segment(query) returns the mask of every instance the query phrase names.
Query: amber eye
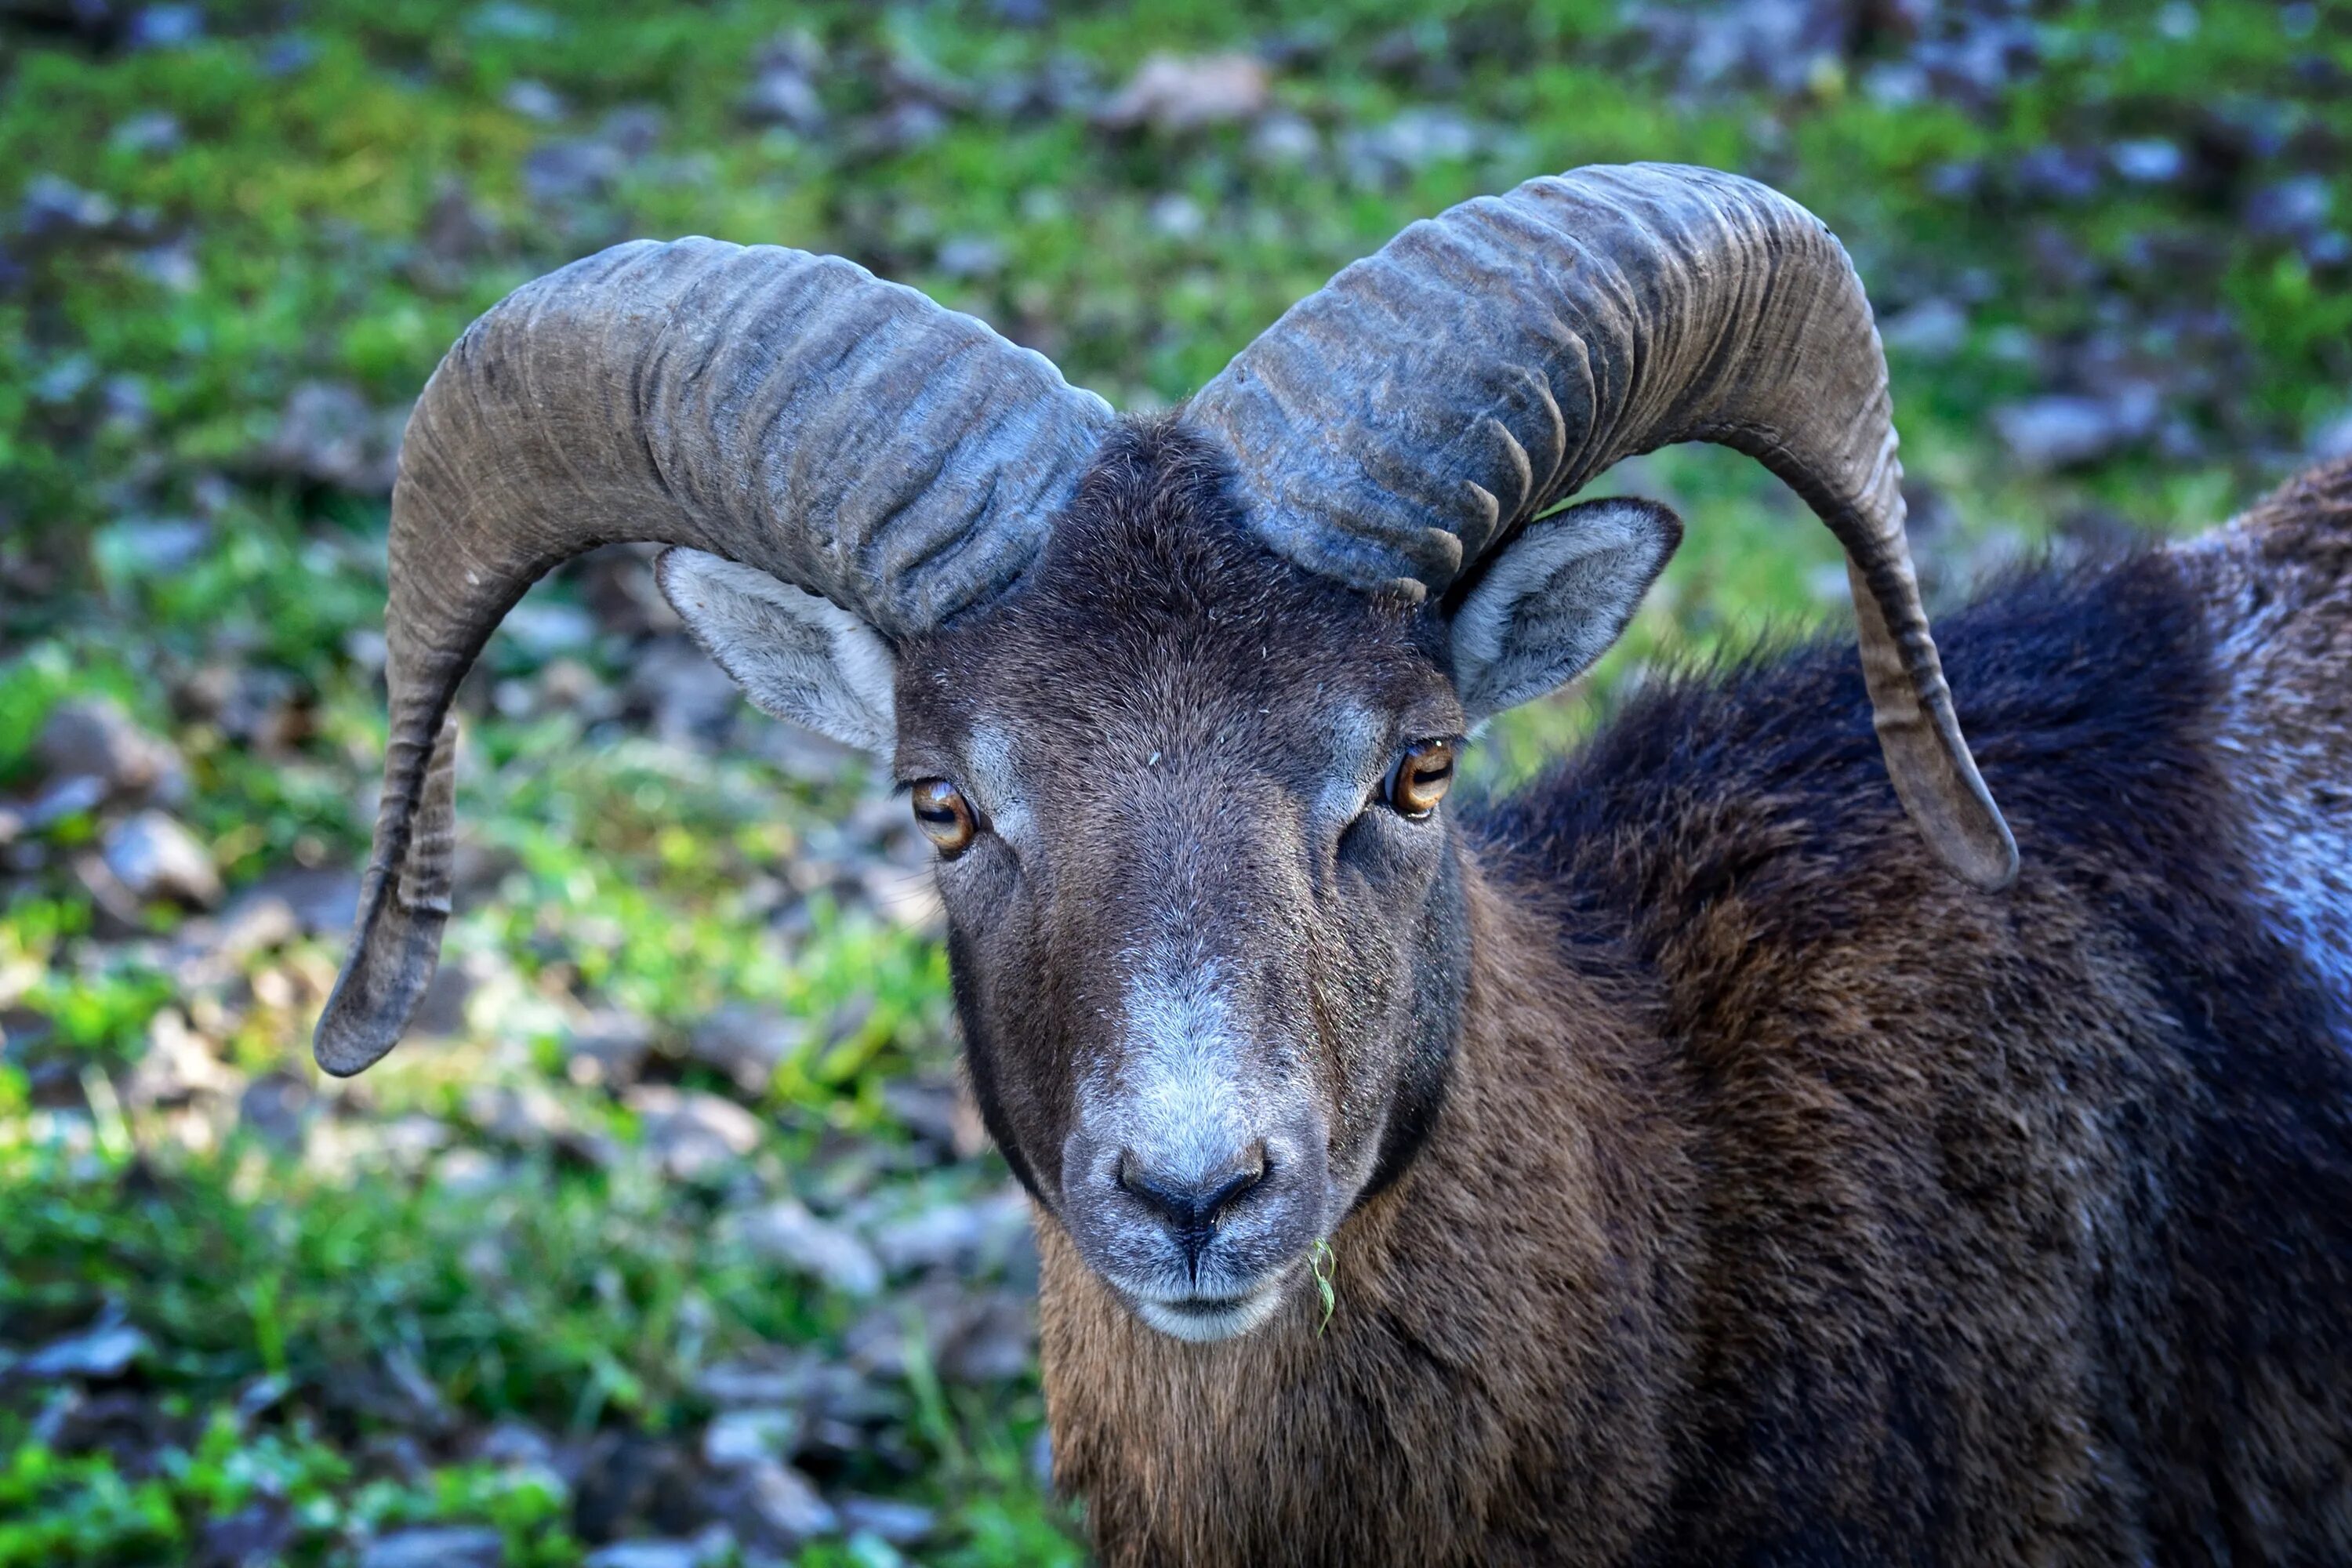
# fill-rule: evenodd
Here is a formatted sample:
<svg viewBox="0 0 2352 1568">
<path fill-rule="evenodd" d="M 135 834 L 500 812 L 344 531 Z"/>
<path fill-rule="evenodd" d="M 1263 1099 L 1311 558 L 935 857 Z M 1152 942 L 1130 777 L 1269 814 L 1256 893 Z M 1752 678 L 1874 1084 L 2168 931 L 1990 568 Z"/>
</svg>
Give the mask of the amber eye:
<svg viewBox="0 0 2352 1568">
<path fill-rule="evenodd" d="M 946 780 L 934 778 L 917 782 L 911 788 L 912 810 L 919 826 L 946 858 L 952 858 L 969 847 L 977 833 L 977 822 L 972 808 L 961 792 Z"/>
<path fill-rule="evenodd" d="M 1454 746 L 1449 741 L 1433 740 L 1419 742 L 1406 749 L 1391 774 L 1388 785 L 1388 800 L 1392 808 L 1408 818 L 1428 817 L 1446 795 L 1455 772 Z"/>
</svg>

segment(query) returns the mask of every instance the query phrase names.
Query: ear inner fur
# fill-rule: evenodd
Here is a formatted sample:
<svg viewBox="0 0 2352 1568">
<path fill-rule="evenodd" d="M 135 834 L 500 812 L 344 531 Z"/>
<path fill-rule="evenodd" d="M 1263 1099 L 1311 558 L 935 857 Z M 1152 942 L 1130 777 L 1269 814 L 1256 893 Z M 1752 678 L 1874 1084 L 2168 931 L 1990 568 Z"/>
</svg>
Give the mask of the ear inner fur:
<svg viewBox="0 0 2352 1568">
<path fill-rule="evenodd" d="M 1683 526 L 1672 511 L 1654 502 L 1623 497 L 1584 503 L 1537 521 L 1501 552 L 1455 614 L 1451 632 L 1456 683 L 1473 724 L 1557 689 L 1583 672 L 1617 640 L 1679 542 Z"/>
<path fill-rule="evenodd" d="M 895 657 L 887 644 L 858 618 L 826 600 L 722 557 L 677 547 L 663 553 L 656 568 L 660 587 L 698 643 L 764 712 L 802 724 L 877 757 L 887 759 L 895 746 Z"/>
</svg>

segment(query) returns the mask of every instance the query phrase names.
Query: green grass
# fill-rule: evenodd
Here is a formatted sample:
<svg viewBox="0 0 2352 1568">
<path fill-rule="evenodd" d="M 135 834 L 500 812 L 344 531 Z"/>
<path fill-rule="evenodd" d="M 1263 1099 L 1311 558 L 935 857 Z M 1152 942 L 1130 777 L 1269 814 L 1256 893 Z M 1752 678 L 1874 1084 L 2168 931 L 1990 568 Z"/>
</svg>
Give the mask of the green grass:
<svg viewBox="0 0 2352 1568">
<path fill-rule="evenodd" d="M 697 232 L 846 253 L 1034 344 L 1123 407 L 1177 401 L 1300 295 L 1417 216 L 1545 171 L 1630 157 L 1706 162 L 1759 174 L 1816 207 L 1846 241 L 1888 318 L 1930 298 L 1969 302 L 1953 342 L 1893 353 L 1906 466 L 1942 500 L 1937 561 L 1995 559 L 2093 510 L 2159 533 L 2209 526 L 2284 471 L 2314 427 L 2352 407 L 2352 279 L 2200 183 L 2102 179 L 2091 198 L 2058 200 L 2004 182 L 2022 154 L 2157 135 L 2321 182 L 2336 228 L 2352 227 L 2352 27 L 2330 6 L 2299 35 L 2272 0 L 2210 0 L 2179 37 L 2129 0 L 2047 5 L 2033 27 L 2043 66 L 1973 105 L 1874 95 L 1866 59 L 1788 96 L 1675 89 L 1604 0 L 1079 6 L 1034 29 L 1003 25 L 985 4 L 539 5 L 328 0 L 303 7 L 219 3 L 191 47 L 110 53 L 16 32 L 0 58 L 0 213 L 68 181 L 112 216 L 70 244 L 9 237 L 0 294 L 0 795 L 33 789 L 32 741 L 58 701 L 108 694 L 180 745 L 191 779 L 180 813 L 235 886 L 278 867 L 359 861 L 384 729 L 373 649 L 383 602 L 383 504 L 259 458 L 295 390 L 322 381 L 397 406 L 470 318 L 520 281 L 616 238 Z M 408 1378 L 465 1425 L 523 1417 L 555 1434 L 690 1434 L 708 1412 L 696 1369 L 759 1344 L 838 1349 L 860 1309 L 778 1278 L 709 1224 L 723 1194 L 528 1152 L 488 1187 L 388 1155 L 319 1169 L 247 1132 L 212 1148 L 116 1100 L 163 1011 L 184 1011 L 246 1071 L 310 1078 L 306 1038 L 339 954 L 308 939 L 190 989 L 173 976 L 173 912 L 148 911 L 152 942 L 108 927 L 71 868 L 104 824 L 68 816 L 0 887 L 0 1017 L 17 1017 L 0 1064 L 0 1342 L 21 1350 L 120 1307 L 153 1344 L 131 1385 L 170 1419 L 152 1465 L 48 1447 L 42 1407 L 0 1394 L 0 1565 L 184 1562 L 208 1524 L 261 1502 L 291 1517 L 290 1562 L 346 1563 L 368 1531 L 397 1521 L 489 1524 L 522 1565 L 574 1563 L 585 1549 L 542 1478 L 443 1451 L 394 1476 L 369 1446 L 401 1424 L 349 1391 Z M 576 712 L 506 717 L 490 702 L 468 729 L 460 820 L 498 869 L 464 904 L 448 945 L 506 975 L 457 1044 L 401 1052 L 356 1087 L 316 1086 L 335 1116 L 373 1128 L 411 1112 L 461 1121 L 470 1084 L 546 1068 L 563 1006 L 611 1004 L 656 1020 L 663 1051 L 721 1002 L 758 1002 L 805 1025 L 810 1042 L 763 1090 L 762 1180 L 798 1182 L 839 1138 L 899 1139 L 881 1087 L 950 1051 L 944 955 L 858 900 L 803 896 L 780 922 L 773 886 L 862 795 L 754 758 L 685 758 Z M 1837 616 L 1832 542 L 1757 466 L 1718 451 L 1674 450 L 1642 471 L 1685 513 L 1688 541 L 1633 629 L 1584 689 L 1496 725 L 1472 759 L 1488 786 L 1522 777 L 1591 727 L 1642 668 Z M 1076 1561 L 1065 1512 L 1039 1493 L 1027 1458 L 1043 1413 L 1034 1377 L 995 1390 L 944 1386 L 919 1363 L 887 1386 L 887 1438 L 832 1482 L 939 1506 L 924 1561 L 976 1565 Z M 991 107 L 991 84 L 1061 63 L 1113 87 L 1150 53 L 1273 47 L 1278 107 L 1316 128 L 1325 157 L 1286 163 L 1231 127 L 1175 139 L 1108 134 L 1074 111 Z M 2020 471 L 1990 432 L 1994 408 L 2051 388 L 2047 357 L 2105 340 L 2150 373 L 2196 365 L 2166 404 L 2181 437 L 2056 474 Z M 797 27 L 823 43 L 824 134 L 747 126 L 737 109 L 763 42 Z M 530 154 L 648 106 L 659 115 L 650 153 L 575 202 L 533 199 Z M 1475 153 L 1381 174 L 1349 173 L 1333 148 L 1403 110 L 1436 104 L 1481 127 Z M 263 752 L 170 695 L 215 666 L 273 681 L 303 717 L 299 734 Z M 874 139 L 891 70 L 947 80 L 938 134 L 902 146 Z M 184 560 L 147 553 L 154 520 L 201 520 L 209 540 Z M 481 240 L 439 257 L 421 238 L 462 195 Z M 505 637 L 488 651 L 489 681 L 537 679 L 544 658 Z M 574 1113 L 624 1144 L 641 1131 L 621 1105 L 583 1093 Z M 542 126 L 508 105 L 518 82 L 551 89 L 564 117 Z M 811 1548 L 824 1568 L 887 1561 L 870 1541 Z M 617 682 L 627 650 L 601 641 L 569 655 Z M 955 1190 L 1003 1177 L 983 1163 L 922 1177 Z M 125 132 L 161 113 L 178 130 L 169 146 Z M 943 264 L 977 238 L 992 265 Z"/>
</svg>

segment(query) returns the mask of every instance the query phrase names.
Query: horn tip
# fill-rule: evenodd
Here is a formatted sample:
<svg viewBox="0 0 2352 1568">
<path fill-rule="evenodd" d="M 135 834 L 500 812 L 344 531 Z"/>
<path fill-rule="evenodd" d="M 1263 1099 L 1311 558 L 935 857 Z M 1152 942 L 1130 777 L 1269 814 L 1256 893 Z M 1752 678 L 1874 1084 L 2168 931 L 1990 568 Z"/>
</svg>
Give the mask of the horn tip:
<svg viewBox="0 0 2352 1568">
<path fill-rule="evenodd" d="M 1976 890 L 1990 895 L 2005 891 L 2014 884 L 2021 864 L 2014 838 L 2004 820 L 1996 812 L 1987 827 L 1935 844 L 1936 852 L 1949 870 Z"/>
<path fill-rule="evenodd" d="M 1906 808 L 1935 859 L 1950 874 L 1978 892 L 1995 894 L 2007 890 L 2017 879 L 2021 861 L 2013 833 L 1979 778 L 1966 779 L 1956 798 L 1948 796 L 1920 810 L 1910 809 L 1914 801 L 1906 799 Z"/>
<path fill-rule="evenodd" d="M 365 921 L 323 1010 L 313 1035 L 313 1058 L 323 1071 L 337 1078 L 353 1077 L 383 1058 L 396 1045 L 429 984 L 437 965 L 441 919 L 428 913 L 425 918 L 394 919 L 386 927 L 381 911 L 377 919 Z"/>
<path fill-rule="evenodd" d="M 398 1024 L 384 1027 L 381 1017 L 360 1016 L 358 1008 L 349 1005 L 340 993 L 331 999 L 314 1033 L 313 1057 L 321 1070 L 334 1078 L 349 1078 L 358 1074 L 388 1054 L 399 1037 Z"/>
</svg>

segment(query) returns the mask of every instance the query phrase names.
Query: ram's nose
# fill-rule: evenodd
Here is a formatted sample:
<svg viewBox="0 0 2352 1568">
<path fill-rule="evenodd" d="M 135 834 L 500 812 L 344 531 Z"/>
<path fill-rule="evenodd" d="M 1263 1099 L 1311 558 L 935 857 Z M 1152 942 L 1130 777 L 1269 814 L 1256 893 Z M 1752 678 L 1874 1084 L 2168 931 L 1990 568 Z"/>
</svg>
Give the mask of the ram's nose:
<svg viewBox="0 0 2352 1568">
<path fill-rule="evenodd" d="M 1186 1162 L 1153 1161 L 1131 1148 L 1121 1149 L 1113 1172 L 1117 1188 L 1159 1220 L 1184 1255 L 1188 1273 L 1197 1277 L 1200 1258 L 1227 1219 L 1245 1207 L 1254 1194 L 1267 1194 L 1274 1169 L 1265 1142 L 1261 1140 L 1203 1170 Z"/>
</svg>

